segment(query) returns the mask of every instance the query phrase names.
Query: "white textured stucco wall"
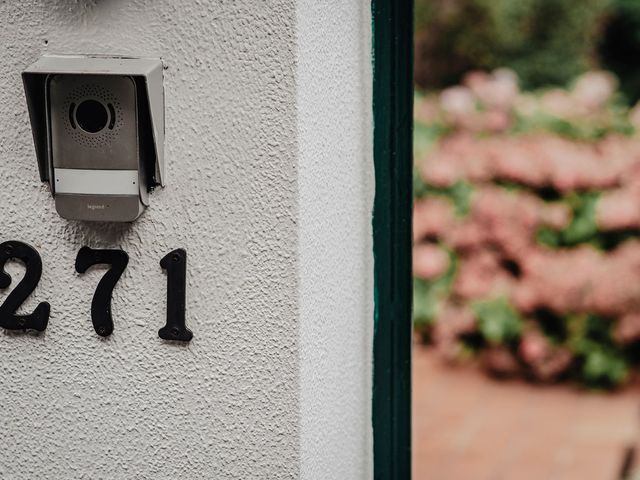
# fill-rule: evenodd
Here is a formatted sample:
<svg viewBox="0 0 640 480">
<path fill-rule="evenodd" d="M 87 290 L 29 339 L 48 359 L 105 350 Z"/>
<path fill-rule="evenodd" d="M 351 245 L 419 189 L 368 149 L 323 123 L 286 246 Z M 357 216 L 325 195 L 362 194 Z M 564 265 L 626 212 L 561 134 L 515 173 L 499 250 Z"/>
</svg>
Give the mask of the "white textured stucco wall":
<svg viewBox="0 0 640 480">
<path fill-rule="evenodd" d="M 373 169 L 371 79 L 371 22 L 370 1 L 323 2 L 302 0 L 297 3 L 298 45 L 297 95 L 299 140 L 300 250 L 299 275 L 300 294 L 301 430 L 302 476 L 309 480 L 372 478 L 371 407 L 372 303 L 373 280 L 371 214 L 373 202 Z"/>
<path fill-rule="evenodd" d="M 0 1 L 0 232 L 0 240 L 21 240 L 36 246 L 43 258 L 44 274 L 36 292 L 23 307 L 26 312 L 45 299 L 53 305 L 49 326 L 42 336 L 0 333 L 0 479 L 230 478 L 368 478 L 371 460 L 369 427 L 371 292 L 370 214 L 372 182 L 368 3 L 332 1 L 321 8 L 308 1 L 38 0 L 18 2 Z M 59 219 L 48 190 L 39 182 L 19 72 L 42 53 L 93 53 L 161 56 L 165 63 L 167 188 L 153 193 L 149 210 L 133 225 L 95 225 Z M 95 269 L 80 277 L 73 269 L 76 253 L 82 245 L 123 248 L 131 260 L 113 295 L 114 335 L 104 341 L 94 334 L 90 320 L 90 299 L 104 270 Z M 164 344 L 156 335 L 165 320 L 166 279 L 157 263 L 164 254 L 179 246 L 189 251 L 187 321 L 195 336 L 189 347 Z"/>
</svg>

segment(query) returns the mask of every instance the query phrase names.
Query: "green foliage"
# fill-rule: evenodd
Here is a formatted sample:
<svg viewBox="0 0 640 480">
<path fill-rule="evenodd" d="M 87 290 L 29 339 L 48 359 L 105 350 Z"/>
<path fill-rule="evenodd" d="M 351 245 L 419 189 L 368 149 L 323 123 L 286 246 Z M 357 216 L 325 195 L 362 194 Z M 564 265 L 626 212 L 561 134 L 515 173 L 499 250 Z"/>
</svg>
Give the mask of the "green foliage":
<svg viewBox="0 0 640 480">
<path fill-rule="evenodd" d="M 449 295 L 456 274 L 458 262 L 456 255 L 451 251 L 449 251 L 449 268 L 445 273 L 436 279 L 429 281 L 415 278 L 413 284 L 413 294 L 414 300 L 413 309 L 414 323 L 418 328 L 430 326 L 436 318 L 438 311 L 438 306 L 442 299 Z"/>
<path fill-rule="evenodd" d="M 620 87 L 629 103 L 634 103 L 640 99 L 640 71 L 637 60 L 640 56 L 640 3 L 636 0 L 611 0 L 611 7 L 607 16 L 603 23 L 605 27 L 599 43 L 598 53 L 603 67 L 614 72 L 621 81 Z"/>
<path fill-rule="evenodd" d="M 517 115 L 514 124 L 508 133 L 517 134 L 523 134 L 539 132 L 550 132 L 569 139 L 580 141 L 591 141 L 600 139 L 610 134 L 632 135 L 635 131 L 628 119 L 627 108 L 624 104 L 624 99 L 618 95 L 610 108 L 609 117 L 600 122 L 573 120 L 571 121 L 542 112 L 527 116 Z"/>
<path fill-rule="evenodd" d="M 575 192 L 561 199 L 569 204 L 572 210 L 572 220 L 569 226 L 563 230 L 556 230 L 549 227 L 542 227 L 537 230 L 536 237 L 538 243 L 553 248 L 572 247 L 581 244 L 589 244 L 600 250 L 611 250 L 628 240 L 640 237 L 640 230 L 635 229 L 614 231 L 604 231 L 598 230 L 596 219 L 597 203 L 600 197 L 599 192 Z"/>
<path fill-rule="evenodd" d="M 415 158 L 420 158 L 429 152 L 446 131 L 446 127 L 443 125 L 434 123 L 428 125 L 416 121 L 414 125 L 413 138 L 413 153 Z"/>
<path fill-rule="evenodd" d="M 488 343 L 497 344 L 508 343 L 517 340 L 520 336 L 522 328 L 522 319 L 516 311 L 505 298 L 498 298 L 485 301 L 477 302 L 471 306 L 477 318 L 480 332 Z"/>
<path fill-rule="evenodd" d="M 413 138 L 413 153 L 414 159 L 419 160 L 433 149 L 439 139 L 443 137 L 447 131 L 447 127 L 439 123 L 425 124 L 417 121 L 414 123 Z M 436 191 L 425 184 L 420 177 L 419 172 L 414 170 L 413 181 L 413 192 L 414 198 L 420 198 L 430 193 L 435 193 L 450 196 L 446 191 Z M 420 96 L 416 94 L 416 101 L 419 101 Z"/>
<path fill-rule="evenodd" d="M 473 187 L 469 182 L 459 181 L 452 185 L 447 187 L 437 187 L 424 183 L 418 174 L 414 173 L 414 198 L 421 198 L 427 196 L 443 196 L 451 200 L 454 206 L 455 213 L 458 217 L 462 217 L 468 214 L 471 206 L 471 196 L 473 192 Z"/>
<path fill-rule="evenodd" d="M 473 187 L 470 183 L 459 181 L 449 188 L 449 196 L 454 204 L 456 215 L 461 217 L 467 215 L 471 207 L 471 196 L 473 191 Z"/>
<path fill-rule="evenodd" d="M 581 375 L 586 385 L 593 387 L 609 387 L 618 385 L 624 381 L 627 375 L 628 370 L 625 360 L 619 352 L 612 348 L 606 349 L 594 342 L 590 342 L 591 344 L 584 354 L 584 361 L 581 371 Z"/>
<path fill-rule="evenodd" d="M 463 216 L 469 212 L 473 188 L 470 183 L 462 181 L 457 182 L 453 185 L 448 187 L 436 187 L 425 183 L 420 176 L 419 172 L 414 169 L 413 180 L 413 194 L 414 198 L 422 198 L 428 195 L 444 196 L 450 199 L 454 205 L 456 215 Z M 417 121 L 414 123 L 413 140 L 413 151 L 414 159 L 420 159 L 432 150 L 440 138 L 444 137 L 449 131 L 447 127 L 441 123 L 435 123 L 427 124 Z M 420 95 L 416 94 L 416 101 L 420 101 Z"/>
<path fill-rule="evenodd" d="M 556 248 L 573 246 L 582 243 L 592 242 L 597 244 L 598 230 L 596 220 L 596 209 L 599 196 L 599 192 L 581 192 L 570 194 L 566 200 L 571 207 L 573 215 L 572 221 L 566 229 L 558 231 L 547 227 L 540 228 L 537 233 L 537 239 L 539 243 L 547 246 Z"/>
<path fill-rule="evenodd" d="M 628 365 L 623 352 L 614 344 L 610 334 L 611 324 L 610 320 L 594 315 L 581 315 L 568 318 L 570 331 L 569 346 L 576 354 L 580 362 L 579 373 L 582 380 L 587 386 L 594 388 L 607 388 L 618 385 L 626 379 L 628 372 Z"/>
<path fill-rule="evenodd" d="M 495 59 L 497 64 L 511 67 L 518 73 L 525 88 L 551 84 L 564 85 L 573 78 L 587 69 L 596 47 L 599 30 L 599 23 L 609 6 L 609 0 L 582 0 L 578 2 L 570 0 L 522 0 L 515 2 L 511 0 L 478 0 L 489 12 L 492 23 L 494 37 Z"/>
<path fill-rule="evenodd" d="M 427 185 L 423 182 L 418 171 L 414 167 L 413 178 L 413 195 L 414 199 L 419 199 L 425 197 L 429 193 L 429 189 Z"/>
<path fill-rule="evenodd" d="M 596 50 L 600 26 L 611 5 L 611 0 L 518 0 L 416 0 L 416 82 L 427 89 L 458 83 L 462 75 L 470 69 L 491 69 L 505 66 L 515 69 L 526 89 L 546 85 L 564 85 L 577 75 L 589 67 Z"/>
<path fill-rule="evenodd" d="M 472 0 L 417 0 L 415 4 L 415 26 L 416 34 L 414 70 L 416 82 L 423 87 L 434 88 L 458 83 L 463 74 L 470 69 L 488 65 L 493 62 L 491 35 L 491 20 L 486 9 L 479 2 Z"/>
<path fill-rule="evenodd" d="M 435 319 L 437 312 L 437 297 L 434 293 L 432 287 L 431 282 L 426 281 L 418 278 L 414 278 L 413 283 L 413 313 L 414 325 L 419 328 L 431 325 Z"/>
<path fill-rule="evenodd" d="M 569 226 L 562 234 L 564 245 L 574 245 L 585 242 L 593 238 L 597 232 L 596 215 L 596 207 L 599 195 L 597 192 L 589 192 L 585 193 L 572 194 L 568 200 L 573 212 L 573 218 Z"/>
</svg>

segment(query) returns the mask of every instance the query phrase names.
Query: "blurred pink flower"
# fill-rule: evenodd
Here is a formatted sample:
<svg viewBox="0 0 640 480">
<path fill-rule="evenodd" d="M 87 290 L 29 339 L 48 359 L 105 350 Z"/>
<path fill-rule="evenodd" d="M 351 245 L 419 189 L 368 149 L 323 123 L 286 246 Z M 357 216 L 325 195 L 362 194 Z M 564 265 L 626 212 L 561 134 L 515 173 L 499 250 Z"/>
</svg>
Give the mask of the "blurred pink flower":
<svg viewBox="0 0 640 480">
<path fill-rule="evenodd" d="M 464 307 L 448 304 L 443 306 L 434 326 L 434 341 L 438 341 L 447 338 L 453 339 L 465 334 L 474 333 L 476 326 L 476 321 L 471 311 Z"/>
<path fill-rule="evenodd" d="M 522 280 L 517 282 L 511 292 L 510 301 L 519 312 L 526 313 L 531 313 L 538 307 L 540 302 L 537 290 L 536 290 L 533 282 L 527 279 Z"/>
<path fill-rule="evenodd" d="M 472 92 L 469 88 L 462 86 L 454 86 L 443 90 L 440 94 L 440 107 L 447 117 L 453 122 L 463 122 L 465 118 L 472 114 L 476 111 L 476 101 Z"/>
<path fill-rule="evenodd" d="M 490 74 L 483 72 L 471 72 L 465 76 L 464 83 L 484 106 L 490 110 L 494 110 L 507 111 L 512 109 L 518 97 L 519 92 L 517 75 L 510 69 L 503 68 L 496 70 Z"/>
<path fill-rule="evenodd" d="M 543 381 L 551 381 L 555 380 L 561 375 L 565 373 L 572 365 L 574 359 L 574 355 L 568 348 L 555 348 L 550 351 L 549 355 L 539 362 L 534 363 L 530 367 L 536 379 Z"/>
<path fill-rule="evenodd" d="M 459 167 L 459 163 L 456 158 L 441 151 L 437 151 L 429 155 L 422 163 L 420 170 L 421 176 L 427 184 L 438 187 L 447 187 L 452 185 L 459 180 L 464 178 L 464 171 Z"/>
<path fill-rule="evenodd" d="M 551 227 L 555 229 L 564 229 L 570 224 L 572 217 L 572 212 L 568 205 L 561 203 L 548 203 L 540 206 L 539 211 L 539 224 Z"/>
<path fill-rule="evenodd" d="M 459 297 L 467 300 L 484 298 L 490 296 L 498 296 L 509 292 L 513 282 L 509 275 L 505 272 L 500 263 L 500 256 L 495 252 L 485 249 L 461 258 L 453 288 L 455 294 Z"/>
<path fill-rule="evenodd" d="M 567 119 L 579 115 L 579 108 L 574 100 L 568 92 L 562 89 L 550 89 L 541 96 L 540 101 L 540 105 L 543 111 L 547 112 L 552 115 L 560 118 Z"/>
<path fill-rule="evenodd" d="M 500 110 L 490 110 L 482 113 L 479 119 L 486 129 L 492 132 L 501 132 L 506 130 L 511 127 L 512 122 L 512 118 L 507 112 Z"/>
<path fill-rule="evenodd" d="M 520 366 L 517 359 L 508 348 L 501 346 L 490 346 L 482 351 L 481 356 L 482 365 L 492 374 L 500 376 L 514 376 L 520 373 Z"/>
<path fill-rule="evenodd" d="M 605 230 L 611 230 L 640 228 L 640 189 L 634 188 L 628 188 L 607 192 L 602 195 L 597 205 L 596 220 L 599 228 Z"/>
<path fill-rule="evenodd" d="M 426 124 L 432 124 L 436 122 L 440 119 L 440 111 L 438 98 L 432 95 L 428 95 L 416 101 L 414 107 L 414 117 L 416 121 Z"/>
<path fill-rule="evenodd" d="M 617 80 L 611 73 L 604 71 L 591 71 L 585 73 L 578 78 L 571 93 L 572 97 L 585 112 L 592 112 L 602 109 L 612 97 L 617 87 Z"/>
<path fill-rule="evenodd" d="M 417 278 L 428 279 L 433 279 L 445 273 L 449 265 L 449 258 L 446 252 L 436 245 L 426 243 L 418 245 L 413 248 L 413 273 Z"/>
<path fill-rule="evenodd" d="M 555 379 L 569 368 L 573 360 L 574 356 L 568 349 L 552 345 L 548 338 L 541 333 L 536 327 L 529 327 L 525 331 L 521 339 L 518 350 L 520 358 L 527 364 L 535 378 L 542 381 L 550 381 Z"/>
<path fill-rule="evenodd" d="M 548 183 L 548 175 L 544 170 L 544 158 L 537 152 L 539 143 L 527 137 L 502 139 L 497 138 L 487 144 L 485 148 L 494 178 L 509 181 L 534 187 L 541 187 Z"/>
<path fill-rule="evenodd" d="M 529 312 L 537 308 L 544 307 L 560 313 L 585 311 L 586 300 L 593 292 L 594 277 L 599 271 L 598 267 L 601 262 L 601 255 L 591 247 L 583 246 L 574 249 L 558 250 L 531 250 L 528 256 L 522 258 L 522 268 L 523 276 L 513 292 L 512 300 L 521 311 Z"/>
<path fill-rule="evenodd" d="M 466 219 L 465 221 L 457 223 L 450 231 L 446 232 L 445 237 L 446 242 L 459 252 L 467 252 L 482 247 L 485 240 L 485 236 L 481 225 Z"/>
<path fill-rule="evenodd" d="M 607 316 L 616 316 L 631 310 L 640 310 L 640 241 L 627 242 L 617 249 L 605 254 L 587 246 L 557 250 L 531 249 L 529 254 L 521 258 L 522 277 L 513 287 L 510 298 L 518 310 L 526 313 L 538 308 L 547 308 L 560 314 L 575 312 L 595 313 Z"/>
<path fill-rule="evenodd" d="M 541 332 L 535 329 L 529 329 L 523 334 L 518 351 L 520 356 L 526 363 L 531 364 L 542 361 L 549 353 L 551 347 L 548 341 Z"/>
<path fill-rule="evenodd" d="M 448 304 L 445 304 L 434 325 L 432 335 L 433 341 L 440 356 L 447 361 L 455 361 L 461 352 L 460 337 L 465 334 L 473 333 L 476 328 L 476 324 L 474 316 L 467 308 Z"/>
<path fill-rule="evenodd" d="M 427 237 L 439 238 L 452 228 L 455 222 L 454 211 L 453 204 L 447 199 L 429 197 L 415 202 L 413 212 L 413 238 L 414 242 L 418 242 Z"/>
<path fill-rule="evenodd" d="M 616 342 L 622 345 L 627 345 L 636 341 L 640 340 L 640 312 L 630 312 L 622 316 L 614 323 L 613 336 Z"/>
<path fill-rule="evenodd" d="M 464 78 L 462 83 L 477 97 L 479 96 L 478 94 L 491 80 L 491 76 L 488 72 L 480 70 L 474 70 L 465 74 Z"/>
<path fill-rule="evenodd" d="M 504 180 L 537 188 L 550 186 L 563 193 L 578 190 L 611 188 L 624 183 L 634 182 L 640 185 L 640 145 L 631 139 L 623 139 L 612 136 L 596 144 L 575 142 L 549 135 L 530 135 L 514 137 L 495 136 L 488 138 L 479 138 L 466 134 L 457 134 L 446 137 L 439 142 L 437 148 L 418 163 L 421 174 L 425 182 L 437 186 L 449 186 L 459 180 L 470 180 L 476 182 L 485 182 L 492 179 Z"/>
</svg>

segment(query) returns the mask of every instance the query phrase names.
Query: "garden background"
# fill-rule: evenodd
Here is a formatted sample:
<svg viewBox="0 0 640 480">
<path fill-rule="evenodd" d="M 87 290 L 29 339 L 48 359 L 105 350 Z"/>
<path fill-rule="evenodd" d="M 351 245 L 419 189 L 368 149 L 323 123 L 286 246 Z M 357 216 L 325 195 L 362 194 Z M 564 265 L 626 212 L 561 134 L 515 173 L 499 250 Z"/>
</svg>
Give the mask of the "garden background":
<svg viewBox="0 0 640 480">
<path fill-rule="evenodd" d="M 415 82 L 414 318 L 418 336 L 448 362 L 479 365 L 496 376 L 525 378 L 537 382 L 567 382 L 601 390 L 635 383 L 640 376 L 640 104 L 640 2 L 629 0 L 420 0 L 416 1 Z"/>
</svg>

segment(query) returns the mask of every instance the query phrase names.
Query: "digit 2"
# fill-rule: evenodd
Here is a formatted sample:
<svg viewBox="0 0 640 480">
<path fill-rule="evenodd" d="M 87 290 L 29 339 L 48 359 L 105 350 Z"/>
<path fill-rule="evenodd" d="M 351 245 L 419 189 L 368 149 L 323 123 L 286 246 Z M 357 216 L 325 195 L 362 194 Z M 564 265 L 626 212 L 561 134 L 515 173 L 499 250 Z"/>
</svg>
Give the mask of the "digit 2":
<svg viewBox="0 0 640 480">
<path fill-rule="evenodd" d="M 111 267 L 99 282 L 92 300 L 91 311 L 92 323 L 97 334 L 103 337 L 109 336 L 113 331 L 114 326 L 111 311 L 111 299 L 114 288 L 128 264 L 129 258 L 127 253 L 121 250 L 93 249 L 85 246 L 80 249 L 77 256 L 75 264 L 75 268 L 78 273 L 84 273 L 92 266 L 99 264 L 107 264 Z"/>
<path fill-rule="evenodd" d="M 166 325 L 160 329 L 158 333 L 159 337 L 165 340 L 169 340 L 189 342 L 193 336 L 192 332 L 185 326 L 186 294 L 186 275 L 187 255 L 185 249 L 176 249 L 169 253 L 161 260 L 160 265 L 163 269 L 167 271 L 167 314 Z"/>
<path fill-rule="evenodd" d="M 32 313 L 27 315 L 16 315 L 16 311 L 34 290 L 40 280 L 42 272 L 42 261 L 38 252 L 31 246 L 18 241 L 8 241 L 0 244 L 0 289 L 4 289 L 11 285 L 11 276 L 3 270 L 6 264 L 10 259 L 17 259 L 23 262 L 26 268 L 25 276 L 8 296 L 5 301 L 0 307 L 0 327 L 10 330 L 23 330 L 32 329 L 38 331 L 43 331 L 47 328 L 50 312 L 50 304 L 46 302 L 40 303 Z"/>
</svg>

